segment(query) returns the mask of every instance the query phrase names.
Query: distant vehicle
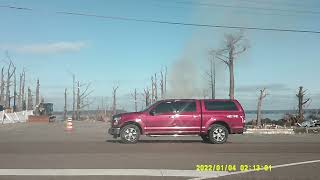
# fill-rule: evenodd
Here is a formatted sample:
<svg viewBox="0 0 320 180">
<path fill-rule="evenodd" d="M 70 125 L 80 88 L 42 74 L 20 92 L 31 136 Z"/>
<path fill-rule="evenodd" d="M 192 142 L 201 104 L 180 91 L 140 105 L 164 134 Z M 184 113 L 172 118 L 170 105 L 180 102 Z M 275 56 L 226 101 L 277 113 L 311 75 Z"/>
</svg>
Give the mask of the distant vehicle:
<svg viewBox="0 0 320 180">
<path fill-rule="evenodd" d="M 46 103 L 43 102 L 39 103 L 36 107 L 34 111 L 34 115 L 40 117 L 42 117 L 46 119 L 48 118 L 49 120 L 49 122 L 51 122 L 55 121 L 55 117 L 56 118 L 53 114 L 53 103 Z"/>
<path fill-rule="evenodd" d="M 242 134 L 244 130 L 245 118 L 245 114 L 243 108 L 237 100 L 215 99 L 205 99 L 201 100 L 195 99 L 170 99 L 158 101 L 139 112 L 125 113 L 115 115 L 112 117 L 111 126 L 107 131 L 115 138 L 120 137 L 123 143 L 137 143 L 141 135 L 154 136 L 163 136 L 196 135 L 200 135 L 204 142 L 218 144 L 222 144 L 226 142 L 229 134 Z"/>
</svg>

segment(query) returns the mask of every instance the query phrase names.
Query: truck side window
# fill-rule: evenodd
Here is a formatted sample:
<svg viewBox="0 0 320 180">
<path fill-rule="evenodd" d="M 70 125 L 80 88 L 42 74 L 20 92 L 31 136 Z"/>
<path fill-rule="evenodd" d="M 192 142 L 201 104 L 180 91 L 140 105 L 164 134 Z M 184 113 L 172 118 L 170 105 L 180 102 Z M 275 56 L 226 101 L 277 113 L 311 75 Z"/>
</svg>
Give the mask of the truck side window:
<svg viewBox="0 0 320 180">
<path fill-rule="evenodd" d="M 172 102 L 163 102 L 159 104 L 155 107 L 154 112 L 156 114 L 171 113 L 173 113 Z"/>
<path fill-rule="evenodd" d="M 234 102 L 230 101 L 211 101 L 205 100 L 204 105 L 205 103 L 205 109 L 211 111 L 237 111 L 238 109 Z"/>
<path fill-rule="evenodd" d="M 174 111 L 177 113 L 186 112 L 196 112 L 196 102 L 194 101 L 175 101 L 173 107 L 174 107 Z"/>
</svg>

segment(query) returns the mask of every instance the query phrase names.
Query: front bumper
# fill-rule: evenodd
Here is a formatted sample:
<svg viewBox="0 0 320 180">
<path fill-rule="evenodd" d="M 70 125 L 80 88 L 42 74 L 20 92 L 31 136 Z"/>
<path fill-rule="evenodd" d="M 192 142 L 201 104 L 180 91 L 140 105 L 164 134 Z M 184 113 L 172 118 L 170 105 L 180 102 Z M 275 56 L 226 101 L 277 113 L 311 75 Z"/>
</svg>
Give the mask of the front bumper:
<svg viewBox="0 0 320 180">
<path fill-rule="evenodd" d="M 112 127 L 108 129 L 108 134 L 112 135 L 117 136 L 120 134 L 120 128 L 119 128 Z"/>
</svg>

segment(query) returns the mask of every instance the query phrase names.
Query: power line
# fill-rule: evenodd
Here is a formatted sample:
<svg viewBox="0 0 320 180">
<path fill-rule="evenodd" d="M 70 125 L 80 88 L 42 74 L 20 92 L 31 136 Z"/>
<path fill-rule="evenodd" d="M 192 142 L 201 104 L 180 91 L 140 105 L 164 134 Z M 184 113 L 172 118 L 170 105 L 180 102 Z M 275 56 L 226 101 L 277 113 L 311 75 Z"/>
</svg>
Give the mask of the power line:
<svg viewBox="0 0 320 180">
<path fill-rule="evenodd" d="M 296 10 L 272 8 L 257 7 L 247 6 L 241 6 L 229 5 L 213 3 L 196 2 L 190 1 L 173 1 L 173 0 L 169 2 L 177 4 L 194 5 L 200 6 L 213 7 L 229 8 L 242 9 L 257 10 L 272 11 L 287 12 L 303 14 L 310 14 L 319 15 L 320 13 L 319 11 L 300 10 Z"/>
<path fill-rule="evenodd" d="M 297 29 L 293 29 L 273 28 L 262 28 L 258 27 L 240 26 L 235 26 L 215 25 L 207 24 L 187 23 L 183 22 L 165 21 L 156 20 L 140 19 L 127 17 L 123 17 L 109 16 L 93 14 L 81 13 L 66 11 L 57 11 L 56 14 L 70 15 L 77 16 L 91 17 L 103 19 L 108 19 L 126 21 L 131 21 L 149 23 L 165 24 L 172 25 L 188 26 L 197 27 L 214 28 L 235 29 L 255 30 L 262 31 L 270 31 L 285 32 L 306 33 L 316 34 L 320 34 L 320 31 L 313 30 Z M 29 8 L 14 7 L 14 9 L 21 10 L 34 10 Z M 0 7 L 7 7 L 5 6 L 1 6 L 0 4 Z"/>
</svg>

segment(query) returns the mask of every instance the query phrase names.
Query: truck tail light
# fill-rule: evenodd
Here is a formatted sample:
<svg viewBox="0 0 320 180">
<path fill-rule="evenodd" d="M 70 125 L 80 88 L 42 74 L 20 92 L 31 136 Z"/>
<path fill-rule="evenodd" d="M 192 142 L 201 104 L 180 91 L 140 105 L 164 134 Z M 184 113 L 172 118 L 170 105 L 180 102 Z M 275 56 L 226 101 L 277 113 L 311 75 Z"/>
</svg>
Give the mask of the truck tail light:
<svg viewBox="0 0 320 180">
<path fill-rule="evenodd" d="M 245 122 L 245 116 L 240 116 L 242 120 L 243 125 Z"/>
</svg>

